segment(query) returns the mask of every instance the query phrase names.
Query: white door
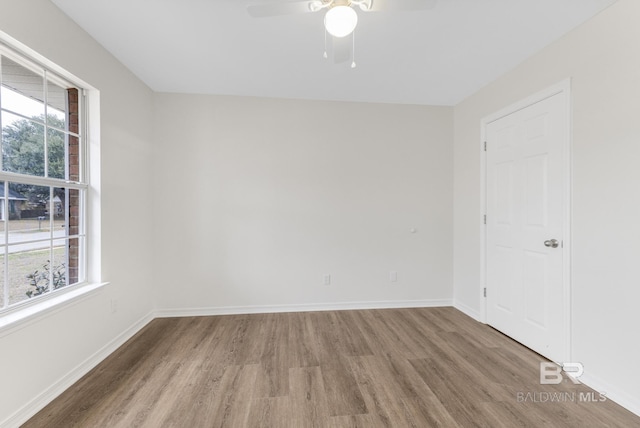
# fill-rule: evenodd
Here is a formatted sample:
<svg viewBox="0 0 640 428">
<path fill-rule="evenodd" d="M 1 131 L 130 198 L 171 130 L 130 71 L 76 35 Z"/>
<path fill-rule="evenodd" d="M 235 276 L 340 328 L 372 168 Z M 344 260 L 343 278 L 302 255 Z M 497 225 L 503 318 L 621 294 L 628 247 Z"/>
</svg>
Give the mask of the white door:
<svg viewBox="0 0 640 428">
<path fill-rule="evenodd" d="M 565 176 L 563 154 L 567 143 L 569 122 L 565 102 L 566 92 L 561 92 L 486 124 L 485 133 L 487 143 L 486 164 L 487 177 L 486 200 L 486 269 L 487 323 L 537 352 L 556 362 L 566 362 L 568 333 L 567 298 L 563 284 L 563 233 Z"/>
</svg>

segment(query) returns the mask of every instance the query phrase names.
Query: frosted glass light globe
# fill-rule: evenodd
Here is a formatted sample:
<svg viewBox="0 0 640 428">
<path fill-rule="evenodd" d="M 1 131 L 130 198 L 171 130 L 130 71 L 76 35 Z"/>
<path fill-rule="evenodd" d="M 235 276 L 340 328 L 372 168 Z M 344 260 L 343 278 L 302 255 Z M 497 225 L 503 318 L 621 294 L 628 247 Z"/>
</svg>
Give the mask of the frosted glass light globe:
<svg viewBox="0 0 640 428">
<path fill-rule="evenodd" d="M 336 6 L 327 11 L 324 22 L 326 30 L 335 37 L 345 37 L 353 32 L 357 24 L 358 17 L 356 11 L 349 6 Z"/>
</svg>

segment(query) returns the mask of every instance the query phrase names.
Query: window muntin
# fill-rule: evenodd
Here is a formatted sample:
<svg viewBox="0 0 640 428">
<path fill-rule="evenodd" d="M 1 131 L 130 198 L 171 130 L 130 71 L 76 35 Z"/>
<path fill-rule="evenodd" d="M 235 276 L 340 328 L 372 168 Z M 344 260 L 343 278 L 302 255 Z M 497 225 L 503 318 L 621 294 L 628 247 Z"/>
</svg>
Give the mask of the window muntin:
<svg viewBox="0 0 640 428">
<path fill-rule="evenodd" d="M 0 200 L 0 312 L 50 295 L 57 290 L 86 282 L 86 229 L 84 220 L 88 186 L 84 179 L 84 164 L 83 159 L 85 140 L 82 134 L 82 89 L 45 68 L 0 45 Z"/>
</svg>

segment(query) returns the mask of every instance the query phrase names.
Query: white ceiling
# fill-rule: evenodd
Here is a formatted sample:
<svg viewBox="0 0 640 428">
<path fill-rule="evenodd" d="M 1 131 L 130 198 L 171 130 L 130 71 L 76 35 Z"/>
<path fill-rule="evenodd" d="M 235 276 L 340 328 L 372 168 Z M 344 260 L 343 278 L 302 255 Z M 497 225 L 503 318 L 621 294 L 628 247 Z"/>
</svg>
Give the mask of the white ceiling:
<svg viewBox="0 0 640 428">
<path fill-rule="evenodd" d="M 437 105 L 454 105 L 512 68 L 523 60 L 616 1 L 612 0 L 441 0 L 431 11 L 365 13 L 358 10 L 359 20 L 356 32 L 356 69 L 351 69 L 348 63 L 336 64 L 323 58 L 324 44 L 323 12 L 268 18 L 252 18 L 246 13 L 247 0 L 51 0 L 155 91 L 330 100 Z"/>
</svg>

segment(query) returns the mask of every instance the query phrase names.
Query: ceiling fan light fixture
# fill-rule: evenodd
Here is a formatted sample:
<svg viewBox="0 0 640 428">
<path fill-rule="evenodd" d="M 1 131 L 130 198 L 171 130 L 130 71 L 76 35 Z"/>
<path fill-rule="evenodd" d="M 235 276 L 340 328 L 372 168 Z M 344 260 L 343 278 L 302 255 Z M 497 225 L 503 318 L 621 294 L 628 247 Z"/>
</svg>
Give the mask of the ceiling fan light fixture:
<svg viewBox="0 0 640 428">
<path fill-rule="evenodd" d="M 357 24 L 358 17 L 356 11 L 349 6 L 342 5 L 333 7 L 327 11 L 324 21 L 327 32 L 335 37 L 345 37 L 353 32 Z"/>
</svg>

